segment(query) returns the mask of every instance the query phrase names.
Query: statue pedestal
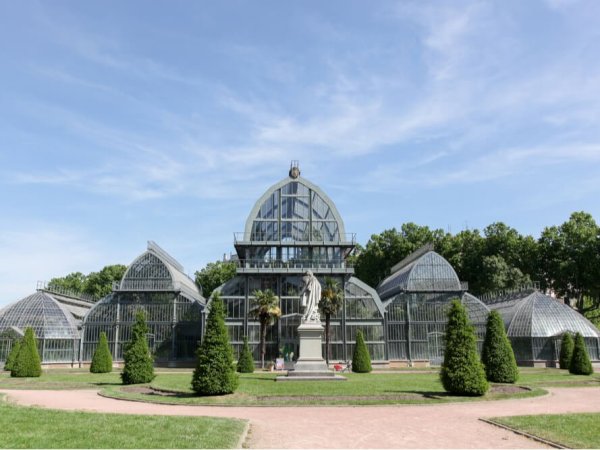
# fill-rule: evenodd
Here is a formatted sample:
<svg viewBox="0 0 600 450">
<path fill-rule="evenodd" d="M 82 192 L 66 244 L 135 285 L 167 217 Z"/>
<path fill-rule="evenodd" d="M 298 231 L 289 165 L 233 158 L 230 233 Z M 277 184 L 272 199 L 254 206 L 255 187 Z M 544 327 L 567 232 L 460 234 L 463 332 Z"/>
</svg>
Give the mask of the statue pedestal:
<svg viewBox="0 0 600 450">
<path fill-rule="evenodd" d="M 339 381 L 346 380 L 345 377 L 337 375 L 329 369 L 322 355 L 322 337 L 324 330 L 323 326 L 319 323 L 303 323 L 298 328 L 298 332 L 300 340 L 299 357 L 293 369 L 288 372 L 287 376 L 280 376 L 275 379 L 278 381 L 301 381 L 306 380 L 329 381 Z"/>
</svg>

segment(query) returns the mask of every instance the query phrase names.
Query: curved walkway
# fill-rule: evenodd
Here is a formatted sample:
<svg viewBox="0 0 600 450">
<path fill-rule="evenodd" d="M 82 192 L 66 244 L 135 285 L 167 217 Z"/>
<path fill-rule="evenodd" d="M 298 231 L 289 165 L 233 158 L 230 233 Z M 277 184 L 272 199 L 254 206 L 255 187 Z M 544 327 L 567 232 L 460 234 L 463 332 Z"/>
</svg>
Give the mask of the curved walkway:
<svg viewBox="0 0 600 450">
<path fill-rule="evenodd" d="M 171 405 L 150 404 L 111 399 L 98 396 L 97 391 L 85 390 L 64 391 L 18 390 L 0 390 L 7 395 L 9 400 L 18 404 L 58 409 L 134 414 L 205 416 L 231 417 L 249 419 L 251 427 L 245 446 L 256 448 L 542 448 L 542 444 L 482 422 L 477 418 L 527 414 L 587 412 L 600 412 L 600 388 L 550 388 L 550 395 L 527 399 L 430 405 L 369 406 L 363 407 L 227 407 Z"/>
</svg>

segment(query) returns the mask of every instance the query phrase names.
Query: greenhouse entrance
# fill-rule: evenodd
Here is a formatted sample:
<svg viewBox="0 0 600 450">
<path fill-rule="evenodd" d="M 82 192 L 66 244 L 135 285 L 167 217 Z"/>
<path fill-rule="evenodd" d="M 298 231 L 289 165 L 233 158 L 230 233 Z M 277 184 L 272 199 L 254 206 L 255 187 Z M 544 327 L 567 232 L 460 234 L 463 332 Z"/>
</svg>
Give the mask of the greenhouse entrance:
<svg viewBox="0 0 600 450">
<path fill-rule="evenodd" d="M 435 366 L 439 366 L 443 363 L 444 347 L 444 334 L 439 332 L 428 333 L 428 343 L 429 359 L 430 365 Z"/>
</svg>

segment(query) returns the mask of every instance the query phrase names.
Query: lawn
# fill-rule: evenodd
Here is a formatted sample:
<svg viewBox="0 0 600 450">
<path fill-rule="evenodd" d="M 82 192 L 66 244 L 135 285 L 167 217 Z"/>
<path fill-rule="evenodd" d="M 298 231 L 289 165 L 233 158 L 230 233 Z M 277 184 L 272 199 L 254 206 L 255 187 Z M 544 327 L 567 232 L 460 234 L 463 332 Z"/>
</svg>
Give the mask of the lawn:
<svg viewBox="0 0 600 450">
<path fill-rule="evenodd" d="M 120 385 L 121 383 L 119 372 L 115 372 L 106 374 L 93 374 L 86 370 L 75 369 L 65 370 L 45 370 L 40 378 L 11 378 L 8 372 L 0 373 L 0 389 L 84 389 L 95 389 L 110 385 Z"/>
<path fill-rule="evenodd" d="M 493 418 L 492 420 L 515 429 L 534 435 L 570 448 L 600 448 L 600 413 L 581 413 L 577 414 L 547 415 L 520 416 Z"/>
<path fill-rule="evenodd" d="M 7 403 L 2 396 L 0 400 L 0 448 L 233 448 L 237 445 L 246 426 L 245 421 L 233 419 L 175 416 L 152 416 L 69 412 L 17 406 Z"/>
</svg>

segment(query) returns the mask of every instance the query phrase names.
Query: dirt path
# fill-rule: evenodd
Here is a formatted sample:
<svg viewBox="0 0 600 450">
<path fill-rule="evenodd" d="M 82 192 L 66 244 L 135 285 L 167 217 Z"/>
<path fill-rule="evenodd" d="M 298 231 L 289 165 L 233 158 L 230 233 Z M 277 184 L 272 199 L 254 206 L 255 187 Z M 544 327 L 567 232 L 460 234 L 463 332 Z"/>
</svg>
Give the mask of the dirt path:
<svg viewBox="0 0 600 450">
<path fill-rule="evenodd" d="M 32 390 L 28 391 L 0 390 L 8 396 L 9 400 L 22 405 L 32 405 L 57 409 L 136 414 L 207 416 L 232 417 L 248 419 L 252 426 L 245 445 L 255 448 L 539 448 L 543 445 L 479 421 L 479 417 L 485 417 L 527 414 L 581 412 L 600 412 L 600 388 L 551 388 L 548 396 L 516 400 L 412 406 L 346 407 L 219 407 L 147 404 L 105 398 L 90 390 L 54 391 Z"/>
</svg>

